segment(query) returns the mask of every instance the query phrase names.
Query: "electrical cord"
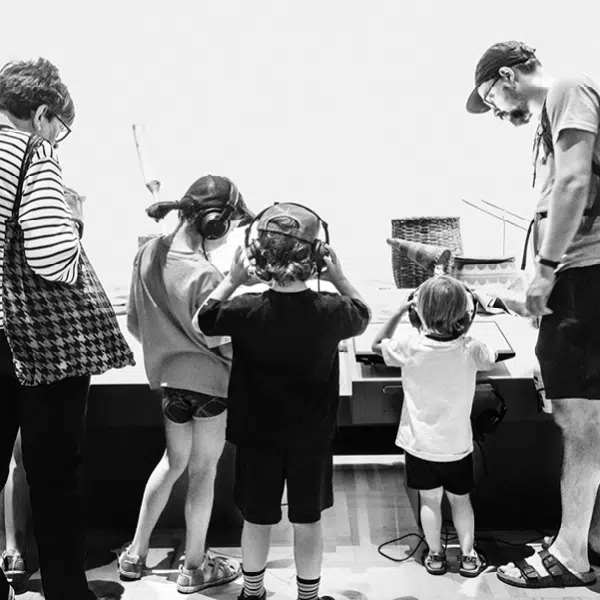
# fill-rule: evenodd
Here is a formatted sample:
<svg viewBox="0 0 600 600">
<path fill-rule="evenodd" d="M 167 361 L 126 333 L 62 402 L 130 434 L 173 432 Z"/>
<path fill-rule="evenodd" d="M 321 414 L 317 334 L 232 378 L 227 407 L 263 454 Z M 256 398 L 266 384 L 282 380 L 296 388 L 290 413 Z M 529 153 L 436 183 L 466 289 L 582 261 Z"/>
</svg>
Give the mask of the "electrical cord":
<svg viewBox="0 0 600 600">
<path fill-rule="evenodd" d="M 403 562 L 413 557 L 418 550 L 421 544 L 424 544 L 425 548 L 429 548 L 424 536 L 414 532 L 412 532 L 395 539 L 383 543 L 378 546 L 377 550 L 379 554 L 395 562 Z M 389 545 L 411 537 L 416 537 L 419 541 L 414 549 L 408 556 L 399 559 L 391 556 L 383 552 L 382 548 Z M 443 545 L 445 551 L 450 540 L 447 527 L 444 523 L 443 527 L 445 528 L 444 535 L 445 539 Z"/>
</svg>

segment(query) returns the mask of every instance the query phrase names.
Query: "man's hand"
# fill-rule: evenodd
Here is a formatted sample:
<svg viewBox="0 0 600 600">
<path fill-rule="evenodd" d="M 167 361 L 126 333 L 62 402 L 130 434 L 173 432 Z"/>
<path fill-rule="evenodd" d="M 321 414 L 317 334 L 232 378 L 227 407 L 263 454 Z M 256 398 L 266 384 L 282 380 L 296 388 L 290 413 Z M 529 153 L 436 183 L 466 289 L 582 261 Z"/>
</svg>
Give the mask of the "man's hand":
<svg viewBox="0 0 600 600">
<path fill-rule="evenodd" d="M 555 282 L 555 275 L 552 268 L 537 264 L 536 267 L 536 273 L 527 290 L 526 295 L 526 309 L 530 315 L 537 317 L 551 314 L 552 312 L 547 306 L 547 302 Z"/>
</svg>

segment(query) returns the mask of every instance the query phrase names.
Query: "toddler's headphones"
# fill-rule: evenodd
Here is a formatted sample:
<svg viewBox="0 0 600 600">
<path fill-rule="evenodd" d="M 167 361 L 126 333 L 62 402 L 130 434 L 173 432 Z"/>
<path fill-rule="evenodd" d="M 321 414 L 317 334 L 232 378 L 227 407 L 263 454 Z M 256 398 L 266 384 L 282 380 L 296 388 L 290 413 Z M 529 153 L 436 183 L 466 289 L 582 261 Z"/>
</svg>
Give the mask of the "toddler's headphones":
<svg viewBox="0 0 600 600">
<path fill-rule="evenodd" d="M 205 208 L 201 210 L 195 221 L 195 225 L 198 232 L 205 240 L 216 240 L 221 238 L 227 234 L 229 227 L 231 217 L 237 209 L 240 199 L 240 194 L 235 184 L 229 179 L 230 189 L 226 204 Z"/>
<path fill-rule="evenodd" d="M 315 216 L 323 230 L 325 239 L 323 240 L 317 238 L 311 243 L 291 233 L 287 233 L 281 232 L 281 234 L 304 242 L 310 244 L 312 254 L 316 264 L 317 274 L 319 274 L 325 269 L 326 264 L 323 258 L 329 254 L 326 247 L 329 243 L 330 239 L 328 225 L 315 211 L 301 204 L 295 203 L 287 202 L 284 204 L 295 206 L 307 211 Z M 273 204 L 260 212 L 253 220 L 247 228 L 245 234 L 245 246 L 247 255 L 249 259 L 255 258 L 259 255 L 260 249 L 260 243 L 258 239 L 250 239 L 252 229 L 255 224 L 260 222 L 261 217 L 269 210 L 273 208 Z M 273 203 L 276 205 L 280 203 Z"/>
<path fill-rule="evenodd" d="M 474 320 L 477 312 L 478 305 L 478 301 L 472 290 L 466 285 L 462 284 L 465 290 L 471 299 L 472 301 L 472 309 L 466 313 L 460 322 L 463 326 L 462 330 L 459 334 L 462 335 L 467 332 Z M 420 330 L 423 325 L 414 304 L 412 304 L 409 309 L 409 320 L 412 326 Z M 413 300 L 417 295 L 422 284 L 414 290 L 408 297 L 409 301 Z"/>
<path fill-rule="evenodd" d="M 484 441 L 486 435 L 493 433 L 499 427 L 506 415 L 507 411 L 507 407 L 503 396 L 496 391 L 493 386 L 485 384 L 486 399 L 482 398 L 480 402 L 485 402 L 489 406 L 476 415 L 477 407 L 474 401 L 471 419 L 474 440 L 480 442 Z M 490 401 L 495 405 L 489 408 Z"/>
</svg>

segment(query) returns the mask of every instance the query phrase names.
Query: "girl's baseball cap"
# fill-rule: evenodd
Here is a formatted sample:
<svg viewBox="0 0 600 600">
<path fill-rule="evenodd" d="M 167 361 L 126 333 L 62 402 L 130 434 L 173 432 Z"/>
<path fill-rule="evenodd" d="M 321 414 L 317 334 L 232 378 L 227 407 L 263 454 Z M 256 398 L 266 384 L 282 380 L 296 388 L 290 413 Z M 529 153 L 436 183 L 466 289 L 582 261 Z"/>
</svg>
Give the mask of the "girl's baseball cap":
<svg viewBox="0 0 600 600">
<path fill-rule="evenodd" d="M 218 208 L 225 205 L 228 201 L 233 183 L 229 178 L 219 176 L 207 175 L 198 179 L 190 186 L 181 199 L 182 204 L 188 203 L 196 205 L 198 210 L 215 207 Z M 233 220 L 241 220 L 239 226 L 245 226 L 251 223 L 255 216 L 248 208 L 240 192 L 236 209 L 230 218 Z"/>
</svg>

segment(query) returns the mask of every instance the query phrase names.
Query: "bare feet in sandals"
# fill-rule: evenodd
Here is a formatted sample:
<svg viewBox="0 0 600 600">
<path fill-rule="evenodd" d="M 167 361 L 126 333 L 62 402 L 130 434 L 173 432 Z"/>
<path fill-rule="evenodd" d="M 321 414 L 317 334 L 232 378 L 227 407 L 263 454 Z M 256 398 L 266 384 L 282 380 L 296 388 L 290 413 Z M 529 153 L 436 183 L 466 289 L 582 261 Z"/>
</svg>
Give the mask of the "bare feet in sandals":
<svg viewBox="0 0 600 600">
<path fill-rule="evenodd" d="M 498 579 L 510 585 L 523 588 L 555 588 L 585 586 L 593 585 L 596 581 L 596 576 L 593 570 L 583 573 L 570 570 L 552 554 L 547 550 L 543 549 L 538 553 L 524 559 L 498 568 L 497 575 Z"/>
<path fill-rule="evenodd" d="M 590 539 L 588 543 L 588 559 L 591 565 L 600 566 L 600 550 L 595 550 L 596 547 L 600 548 L 600 544 L 595 543 L 593 544 Z M 545 536 L 543 540 L 541 545 L 543 549 L 549 549 L 553 544 L 556 536 Z"/>
</svg>

